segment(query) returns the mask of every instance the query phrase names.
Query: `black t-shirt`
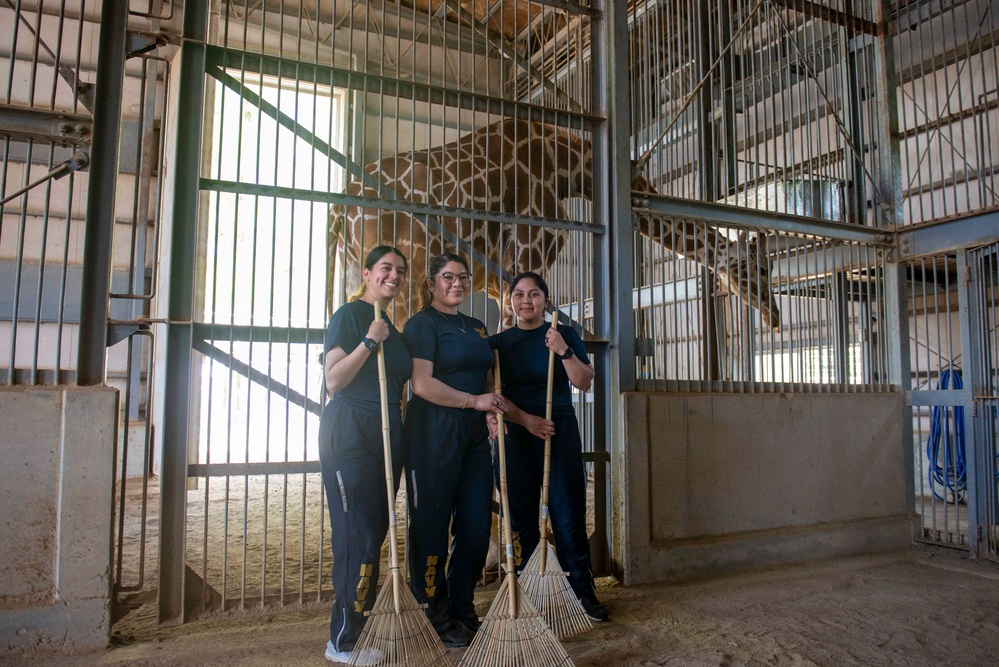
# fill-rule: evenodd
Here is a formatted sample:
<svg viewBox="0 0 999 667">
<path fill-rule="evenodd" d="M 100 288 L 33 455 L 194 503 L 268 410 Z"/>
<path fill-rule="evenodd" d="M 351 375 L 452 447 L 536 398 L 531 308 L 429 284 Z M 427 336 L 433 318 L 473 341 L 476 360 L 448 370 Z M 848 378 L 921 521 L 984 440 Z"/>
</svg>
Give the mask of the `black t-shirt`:
<svg viewBox="0 0 999 667">
<path fill-rule="evenodd" d="M 404 326 L 403 337 L 412 358 L 433 362 L 433 377 L 455 389 L 474 395 L 484 393 L 486 375 L 493 365 L 493 358 L 486 326 L 479 320 L 465 315 L 449 315 L 428 307 L 413 316 Z"/>
<path fill-rule="evenodd" d="M 335 347 L 339 347 L 348 354 L 354 351 L 366 334 L 374 317 L 374 305 L 362 300 L 358 300 L 346 304 L 338 309 L 331 318 L 327 329 L 324 351 L 328 352 Z M 373 351 L 366 360 L 353 380 L 333 396 L 334 402 L 346 404 L 369 416 L 381 417 L 377 357 Z M 384 342 L 388 403 L 392 420 L 400 419 L 400 409 L 403 387 L 411 374 L 411 360 L 400 334 L 389 321 L 389 336 Z M 383 310 L 382 317 L 387 320 L 387 315 Z"/>
<path fill-rule="evenodd" d="M 508 329 L 491 337 L 491 345 L 500 352 L 500 364 L 503 394 L 522 410 L 537 416 L 544 416 L 546 409 L 547 376 L 549 351 L 545 344 L 545 337 L 550 325 L 546 323 L 535 329 L 525 330 L 516 327 Z M 569 417 L 574 414 L 569 380 L 562 361 L 556 357 L 554 364 L 552 414 L 553 418 Z M 558 325 L 557 330 L 583 363 L 590 363 L 582 340 L 572 327 Z"/>
</svg>

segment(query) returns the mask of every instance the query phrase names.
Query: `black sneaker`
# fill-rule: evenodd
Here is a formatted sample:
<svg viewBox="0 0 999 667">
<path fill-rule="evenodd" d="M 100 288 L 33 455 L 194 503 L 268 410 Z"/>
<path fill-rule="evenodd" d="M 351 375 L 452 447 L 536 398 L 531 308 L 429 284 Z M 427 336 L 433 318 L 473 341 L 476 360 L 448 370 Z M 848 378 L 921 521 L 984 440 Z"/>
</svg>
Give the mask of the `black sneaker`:
<svg viewBox="0 0 999 667">
<path fill-rule="evenodd" d="M 470 637 L 474 637 L 478 630 L 479 630 L 480 624 L 478 617 L 472 616 L 464 619 L 454 618 L 453 620 L 458 629 L 460 630 Z"/>
<path fill-rule="evenodd" d="M 446 629 L 437 631 L 439 637 L 443 645 L 448 648 L 459 648 L 468 646 L 470 642 L 468 636 L 457 627 L 453 625 Z"/>
<path fill-rule="evenodd" d="M 586 615 L 592 620 L 596 622 L 605 622 L 609 620 L 609 615 L 607 611 L 594 594 L 581 596 L 579 599 Z"/>
</svg>

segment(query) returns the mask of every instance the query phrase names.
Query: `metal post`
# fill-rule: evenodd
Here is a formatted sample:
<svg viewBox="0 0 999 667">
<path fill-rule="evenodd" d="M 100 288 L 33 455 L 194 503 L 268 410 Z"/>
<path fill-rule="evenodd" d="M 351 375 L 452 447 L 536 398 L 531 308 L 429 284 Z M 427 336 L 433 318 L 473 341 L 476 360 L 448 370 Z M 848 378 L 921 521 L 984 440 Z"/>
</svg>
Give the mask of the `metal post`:
<svg viewBox="0 0 999 667">
<path fill-rule="evenodd" d="M 875 19 L 880 28 L 874 40 L 875 56 L 875 87 L 878 97 L 877 120 L 878 172 L 878 188 L 887 199 L 882 203 L 887 219 L 882 222 L 893 229 L 903 219 L 901 170 L 896 90 L 897 78 L 892 38 L 887 29 L 887 21 L 891 13 L 888 1 L 874 2 Z M 909 301 L 906 268 L 900 263 L 897 249 L 889 252 L 886 258 L 885 275 L 886 323 L 879 327 L 878 346 L 887 346 L 889 383 L 897 386 L 907 399 L 901 414 L 903 458 L 906 467 L 905 484 L 906 508 L 915 513 L 914 464 L 911 393 L 911 373 L 909 323 Z M 878 377 L 876 381 L 884 384 L 885 378 Z"/>
<path fill-rule="evenodd" d="M 962 250 L 957 252 L 958 264 L 958 282 L 960 333 L 963 362 L 961 370 L 967 397 L 963 406 L 964 412 L 965 455 L 967 492 L 968 546 L 972 557 L 982 556 L 982 542 L 987 545 L 983 532 L 989 528 L 987 507 L 991 495 L 995 493 L 995 481 L 980 473 L 989 470 L 987 457 L 995 456 L 986 445 L 982 427 L 984 415 L 976 415 L 976 397 L 987 395 L 986 382 L 983 371 L 983 350 L 980 335 L 982 331 L 981 288 L 977 262 L 975 266 L 969 263 L 969 254 L 977 259 L 977 254 Z"/>
<path fill-rule="evenodd" d="M 171 227 L 172 233 L 169 252 L 170 284 L 167 312 L 164 405 L 161 488 L 161 520 L 159 562 L 159 622 L 163 624 L 182 623 L 184 613 L 185 533 L 188 443 L 190 420 L 194 294 L 199 208 L 199 179 L 200 175 L 208 5 L 207 0 L 194 0 L 185 3 L 183 40 L 178 85 L 179 95 L 176 120 L 177 142 L 174 162 L 174 185 Z"/>
<path fill-rule="evenodd" d="M 717 197 L 717 170 L 718 164 L 715 140 L 715 125 L 713 110 L 713 101 L 716 85 L 709 77 L 699 93 L 698 114 L 700 159 L 699 164 L 699 181 L 702 201 L 713 202 Z M 701 301 L 702 333 L 701 355 L 704 380 L 712 381 L 720 378 L 717 349 L 719 349 L 714 292 L 715 277 L 712 271 L 705 267 L 700 267 L 699 274 L 703 297 Z M 708 0 L 699 0 L 697 8 L 697 33 L 700 40 L 698 52 L 698 77 L 702 78 L 708 76 L 713 62 L 717 56 L 717 47 L 711 35 L 710 24 L 712 3 Z M 705 236 L 708 228 L 704 227 Z"/>
<path fill-rule="evenodd" d="M 104 382 L 113 236 L 115 220 L 115 205 L 124 74 L 128 5 L 127 0 L 105 0 L 102 7 L 96 88 L 98 93 L 94 110 L 94 129 L 90 163 L 82 276 L 77 384 L 81 386 L 99 385 Z"/>
<path fill-rule="evenodd" d="M 862 152 L 867 142 L 863 136 L 861 104 L 863 97 L 860 86 L 857 59 L 857 50 L 867 45 L 866 40 L 857 38 L 857 31 L 849 26 L 844 28 L 846 35 L 847 52 L 846 65 L 846 83 L 847 91 L 845 108 L 848 114 L 848 124 L 853 144 Z M 848 214 L 846 221 L 865 225 L 865 217 L 867 193 L 866 178 L 862 155 L 854 153 L 853 159 L 849 161 L 851 185 L 850 192 L 852 201 L 848 202 Z M 854 16 L 853 0 L 846 0 L 845 11 L 848 15 Z M 884 65 L 894 67 L 894 58 L 892 54 L 892 61 Z"/>
<path fill-rule="evenodd" d="M 610 452 L 611 495 L 595 499 L 596 511 L 606 519 L 609 514 L 610 497 L 622 499 L 625 470 L 623 414 L 620 409 L 622 392 L 633 391 L 635 386 L 634 326 L 632 307 L 633 214 L 631 209 L 630 114 L 630 98 L 628 68 L 628 29 L 625 3 L 604 0 L 601 4 L 601 16 L 591 23 L 594 109 L 600 109 L 607 120 L 593 138 L 593 183 L 601 185 L 594 188 L 593 215 L 606 223 L 607 232 L 595 238 L 594 271 L 597 278 L 595 293 L 609 295 L 608 299 L 596 299 L 594 303 L 594 330 L 611 343 L 596 370 L 603 379 L 595 392 L 594 400 L 602 409 L 602 415 L 596 420 L 595 432 L 602 435 Z M 626 516 L 614 513 L 611 535 L 602 537 L 603 547 L 619 560 L 624 547 Z M 604 555 L 594 551 L 594 569 L 607 571 L 608 565 L 597 560 Z M 606 489 L 606 480 L 595 479 L 595 489 Z M 598 475 L 604 474 L 599 465 L 595 469 Z M 613 502 L 613 507 L 622 508 L 621 502 Z"/>
</svg>

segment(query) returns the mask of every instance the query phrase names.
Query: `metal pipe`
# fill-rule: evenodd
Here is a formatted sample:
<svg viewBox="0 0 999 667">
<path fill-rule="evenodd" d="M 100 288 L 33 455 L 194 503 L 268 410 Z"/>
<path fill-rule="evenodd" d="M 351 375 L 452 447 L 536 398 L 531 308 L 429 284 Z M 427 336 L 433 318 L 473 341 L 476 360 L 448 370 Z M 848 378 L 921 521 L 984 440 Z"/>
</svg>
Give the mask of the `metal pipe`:
<svg viewBox="0 0 999 667">
<path fill-rule="evenodd" d="M 101 385 L 104 381 L 111 268 L 121 113 L 123 91 L 128 5 L 127 0 L 105 0 L 102 9 L 96 88 L 98 92 L 94 112 L 94 131 L 87 202 L 87 220 L 84 245 L 77 381 L 80 386 Z"/>
<path fill-rule="evenodd" d="M 184 26 L 177 112 L 177 139 L 173 196 L 173 212 L 170 257 L 171 286 L 167 308 L 165 381 L 164 400 L 168 417 L 163 425 L 161 492 L 161 524 L 159 558 L 158 617 L 161 624 L 182 622 L 184 614 L 185 533 L 188 449 L 192 371 L 192 322 L 194 315 L 193 296 L 198 238 L 199 200 L 198 174 L 201 168 L 201 143 L 208 8 L 208 0 L 193 0 L 185 5 Z"/>
</svg>

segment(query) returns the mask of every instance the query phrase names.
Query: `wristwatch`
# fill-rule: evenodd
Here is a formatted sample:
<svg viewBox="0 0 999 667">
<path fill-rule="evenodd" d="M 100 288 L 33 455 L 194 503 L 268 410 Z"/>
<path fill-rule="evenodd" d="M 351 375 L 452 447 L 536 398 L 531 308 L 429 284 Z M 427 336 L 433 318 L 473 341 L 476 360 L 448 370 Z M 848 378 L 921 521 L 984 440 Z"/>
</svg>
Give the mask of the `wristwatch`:
<svg viewBox="0 0 999 667">
<path fill-rule="evenodd" d="M 567 347 L 566 351 L 560 355 L 560 359 L 567 360 L 574 356 L 575 353 L 573 348 L 571 347 Z"/>
<path fill-rule="evenodd" d="M 378 342 L 366 336 L 362 338 L 361 342 L 369 351 L 373 351 L 378 347 Z"/>
</svg>

